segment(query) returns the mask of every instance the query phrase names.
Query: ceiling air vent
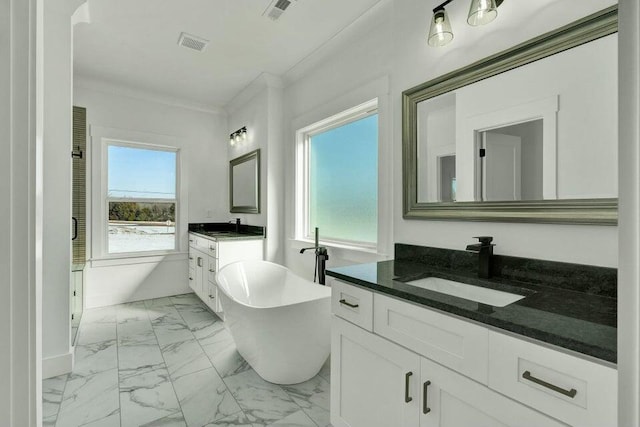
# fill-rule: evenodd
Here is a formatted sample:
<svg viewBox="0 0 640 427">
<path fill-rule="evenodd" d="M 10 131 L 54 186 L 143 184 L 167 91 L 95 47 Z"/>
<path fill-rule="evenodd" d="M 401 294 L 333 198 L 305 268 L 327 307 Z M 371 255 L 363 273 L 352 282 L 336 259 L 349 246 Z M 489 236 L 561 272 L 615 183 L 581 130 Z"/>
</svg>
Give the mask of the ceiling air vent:
<svg viewBox="0 0 640 427">
<path fill-rule="evenodd" d="M 203 51 L 209 42 L 208 40 L 183 32 L 180 35 L 178 42 L 178 45 L 191 49 L 198 51 Z"/>
<path fill-rule="evenodd" d="M 283 13 L 291 4 L 291 0 L 273 0 L 267 8 L 263 14 L 267 16 L 273 20 L 277 20 Z"/>
</svg>

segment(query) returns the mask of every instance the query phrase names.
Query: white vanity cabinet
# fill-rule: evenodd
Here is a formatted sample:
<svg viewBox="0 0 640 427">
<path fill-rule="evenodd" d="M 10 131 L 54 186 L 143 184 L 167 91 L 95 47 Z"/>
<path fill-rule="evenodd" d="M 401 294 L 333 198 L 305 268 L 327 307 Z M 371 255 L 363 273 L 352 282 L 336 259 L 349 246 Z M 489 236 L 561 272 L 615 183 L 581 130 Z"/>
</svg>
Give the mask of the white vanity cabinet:
<svg viewBox="0 0 640 427">
<path fill-rule="evenodd" d="M 223 317 L 223 311 L 219 300 L 216 276 L 218 270 L 230 263 L 243 260 L 263 260 L 263 238 L 251 239 L 216 239 L 193 233 L 189 233 L 189 285 L 198 296 L 214 312 Z"/>
<path fill-rule="evenodd" d="M 587 426 L 612 427 L 616 425 L 616 370 L 593 362 L 494 331 L 477 324 L 335 280 L 333 284 L 331 374 L 331 422 L 334 427 L 384 427 L 395 426 L 428 427 L 493 426 L 534 427 Z M 568 391 L 576 389 L 575 399 L 521 377 L 527 370 Z"/>
</svg>

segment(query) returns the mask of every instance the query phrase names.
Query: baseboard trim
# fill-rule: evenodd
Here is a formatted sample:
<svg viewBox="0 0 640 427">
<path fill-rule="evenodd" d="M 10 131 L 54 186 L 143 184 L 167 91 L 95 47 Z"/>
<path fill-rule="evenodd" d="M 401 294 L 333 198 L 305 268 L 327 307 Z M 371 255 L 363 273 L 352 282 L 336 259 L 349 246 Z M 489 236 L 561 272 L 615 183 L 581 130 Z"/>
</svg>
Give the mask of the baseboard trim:
<svg viewBox="0 0 640 427">
<path fill-rule="evenodd" d="M 65 374 L 71 372 L 73 367 L 73 347 L 71 352 L 64 354 L 47 358 L 43 358 L 42 363 L 42 375 L 43 379 L 51 378 L 57 376 Z"/>
<path fill-rule="evenodd" d="M 98 295 L 90 297 L 87 297 L 85 309 L 89 309 L 115 305 L 139 301 L 166 297 L 185 294 L 186 293 L 191 293 L 194 291 L 185 283 L 182 287 L 178 288 L 161 290 L 155 290 L 144 292 L 140 292 L 135 295 Z"/>
</svg>

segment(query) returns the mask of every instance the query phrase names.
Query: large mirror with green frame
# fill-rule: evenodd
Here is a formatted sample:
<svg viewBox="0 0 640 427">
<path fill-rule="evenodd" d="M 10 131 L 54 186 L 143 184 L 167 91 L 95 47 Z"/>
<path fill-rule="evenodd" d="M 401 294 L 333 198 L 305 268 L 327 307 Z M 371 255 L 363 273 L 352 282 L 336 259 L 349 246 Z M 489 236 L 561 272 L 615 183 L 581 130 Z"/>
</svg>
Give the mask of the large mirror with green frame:
<svg viewBox="0 0 640 427">
<path fill-rule="evenodd" d="M 617 7 L 613 6 L 600 12 L 403 92 L 403 198 L 405 218 L 442 220 L 500 221 L 591 224 L 617 224 Z"/>
</svg>

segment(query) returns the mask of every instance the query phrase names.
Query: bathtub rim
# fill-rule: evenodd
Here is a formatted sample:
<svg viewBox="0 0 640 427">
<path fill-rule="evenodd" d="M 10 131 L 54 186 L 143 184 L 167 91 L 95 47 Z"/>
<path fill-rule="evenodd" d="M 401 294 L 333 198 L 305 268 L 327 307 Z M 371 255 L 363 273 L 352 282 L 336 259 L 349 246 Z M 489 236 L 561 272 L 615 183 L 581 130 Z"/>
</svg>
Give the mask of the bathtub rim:
<svg viewBox="0 0 640 427">
<path fill-rule="evenodd" d="M 236 264 L 251 263 L 258 263 L 267 264 L 278 267 L 279 269 L 286 270 L 288 274 L 292 275 L 299 279 L 306 286 L 320 286 L 328 291 L 327 295 L 319 296 L 304 300 L 287 304 L 264 306 L 258 306 L 240 301 L 228 293 L 223 285 L 219 281 L 217 284 L 219 290 L 224 293 L 224 295 L 235 303 L 239 304 L 246 307 L 258 310 L 265 310 L 278 309 L 298 306 L 303 304 L 312 303 L 321 300 L 331 298 L 331 287 L 325 285 L 321 285 L 306 279 L 296 274 L 286 267 L 280 264 L 264 260 L 241 260 L 226 265 L 218 271 L 216 276 L 218 278 L 225 269 Z"/>
</svg>

